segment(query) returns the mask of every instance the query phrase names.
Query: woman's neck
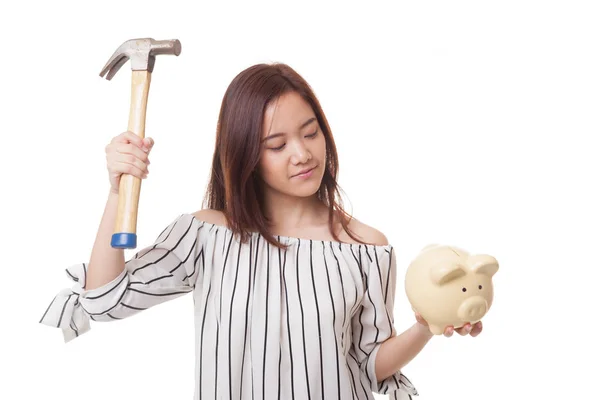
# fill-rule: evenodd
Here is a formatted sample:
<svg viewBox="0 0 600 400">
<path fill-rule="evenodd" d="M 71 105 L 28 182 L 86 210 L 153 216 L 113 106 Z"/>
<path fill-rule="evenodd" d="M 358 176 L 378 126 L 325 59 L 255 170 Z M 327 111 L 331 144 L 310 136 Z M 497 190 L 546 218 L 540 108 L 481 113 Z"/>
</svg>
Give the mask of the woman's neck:
<svg viewBox="0 0 600 400">
<path fill-rule="evenodd" d="M 328 207 L 324 204 L 315 196 L 303 198 L 283 195 L 271 195 L 266 198 L 264 204 L 264 213 L 270 221 L 272 229 L 278 231 L 294 231 L 298 229 L 313 228 L 327 225 L 328 221 Z"/>
</svg>

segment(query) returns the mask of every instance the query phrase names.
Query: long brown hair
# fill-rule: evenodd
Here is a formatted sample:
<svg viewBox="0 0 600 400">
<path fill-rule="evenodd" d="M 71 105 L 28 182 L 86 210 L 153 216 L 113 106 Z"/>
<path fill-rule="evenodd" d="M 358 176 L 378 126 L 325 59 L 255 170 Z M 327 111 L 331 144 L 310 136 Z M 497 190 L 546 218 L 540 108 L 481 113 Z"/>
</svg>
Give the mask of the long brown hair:
<svg viewBox="0 0 600 400">
<path fill-rule="evenodd" d="M 338 173 L 338 160 L 336 146 L 327 120 L 318 100 L 309 84 L 291 67 L 282 63 L 263 64 L 253 65 L 239 73 L 230 84 L 223 97 L 217 125 L 215 147 L 213 157 L 211 174 L 204 201 L 206 207 L 224 212 L 229 228 L 245 242 L 249 239 L 250 234 L 257 231 L 271 244 L 280 248 L 286 247 L 275 239 L 269 228 L 269 222 L 261 207 L 263 196 L 260 179 L 256 177 L 254 171 L 260 160 L 264 113 L 268 105 L 282 95 L 293 91 L 299 94 L 311 107 L 315 114 L 326 141 L 326 166 L 321 185 L 317 193 L 317 198 L 329 208 L 329 228 L 336 241 L 340 241 L 334 227 L 336 222 L 340 223 L 345 231 L 357 242 L 362 243 L 349 228 L 350 215 L 344 210 L 337 179 Z"/>
</svg>

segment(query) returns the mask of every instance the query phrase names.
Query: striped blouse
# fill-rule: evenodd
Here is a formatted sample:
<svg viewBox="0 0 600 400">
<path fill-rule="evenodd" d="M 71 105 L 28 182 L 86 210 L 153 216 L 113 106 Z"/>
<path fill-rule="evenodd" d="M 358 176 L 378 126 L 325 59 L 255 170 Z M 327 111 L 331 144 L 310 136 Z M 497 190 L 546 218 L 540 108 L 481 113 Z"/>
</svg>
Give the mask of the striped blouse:
<svg viewBox="0 0 600 400">
<path fill-rule="evenodd" d="M 196 368 L 195 399 L 298 399 L 357 400 L 374 399 L 373 393 L 386 394 L 392 399 L 409 399 L 418 392 L 401 371 L 381 381 L 376 381 L 375 360 L 381 343 L 396 333 L 393 312 L 396 284 L 396 261 L 392 245 L 365 245 L 277 236 L 279 242 L 290 245 L 285 251 L 271 245 L 255 231 L 250 242 L 240 243 L 229 228 L 199 220 L 193 214 L 181 214 L 163 230 L 152 245 L 143 248 L 127 261 L 125 270 L 111 282 L 91 290 L 85 289 L 87 263 L 80 263 L 65 270 L 74 283 L 72 287 L 59 292 L 43 314 L 40 323 L 61 328 L 65 343 L 90 330 L 90 321 L 111 321 L 125 318 L 156 305 L 191 292 L 193 297 L 196 335 Z"/>
</svg>

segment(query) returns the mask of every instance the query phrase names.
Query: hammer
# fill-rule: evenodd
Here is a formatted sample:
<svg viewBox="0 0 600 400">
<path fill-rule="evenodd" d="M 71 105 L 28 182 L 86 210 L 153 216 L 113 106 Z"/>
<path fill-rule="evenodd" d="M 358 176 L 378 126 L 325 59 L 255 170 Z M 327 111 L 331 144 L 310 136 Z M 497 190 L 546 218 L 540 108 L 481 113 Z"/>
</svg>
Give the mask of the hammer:
<svg viewBox="0 0 600 400">
<path fill-rule="evenodd" d="M 155 56 L 163 54 L 179 56 L 181 49 L 181 43 L 178 39 L 157 41 L 151 38 L 140 38 L 126 41 L 115 51 L 100 73 L 101 78 L 108 72 L 105 79 L 110 80 L 127 61 L 131 60 L 132 77 L 131 96 L 128 130 L 136 134 L 143 139 L 145 135 L 145 122 L 149 88 L 155 61 Z M 120 179 L 119 190 L 118 211 L 115 224 L 114 232 L 111 239 L 112 248 L 132 249 L 137 247 L 137 237 L 136 232 L 139 198 L 141 186 L 141 179 L 129 174 L 122 174 Z"/>
</svg>

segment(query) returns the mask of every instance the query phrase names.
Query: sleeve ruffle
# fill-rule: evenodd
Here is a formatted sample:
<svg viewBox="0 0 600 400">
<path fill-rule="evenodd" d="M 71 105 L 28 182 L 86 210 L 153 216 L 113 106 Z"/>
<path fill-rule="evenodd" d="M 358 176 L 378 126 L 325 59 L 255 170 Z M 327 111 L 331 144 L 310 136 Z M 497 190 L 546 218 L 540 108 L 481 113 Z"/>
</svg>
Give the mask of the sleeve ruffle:
<svg viewBox="0 0 600 400">
<path fill-rule="evenodd" d="M 369 376 L 368 381 L 372 383 L 371 389 L 374 393 L 390 395 L 390 399 L 408 399 L 412 396 L 419 396 L 418 391 L 409 379 L 399 370 L 394 373 L 394 374 L 379 382 L 376 381 L 375 368 L 375 359 L 380 348 L 380 345 L 377 345 L 370 354 L 366 364 L 366 372 Z"/>
<path fill-rule="evenodd" d="M 69 289 L 64 289 L 59 292 L 48 307 L 39 322 L 43 324 L 61 329 L 66 343 L 90 330 L 90 319 L 94 318 L 85 310 L 89 308 L 96 309 L 109 308 L 112 297 L 102 295 L 108 292 L 107 288 L 115 288 L 112 290 L 124 291 L 124 287 L 118 288 L 127 282 L 124 278 L 126 274 L 126 269 L 111 282 L 101 287 L 91 290 L 86 291 L 84 286 L 86 280 L 87 266 L 84 262 L 71 266 L 65 270 L 67 275 L 74 285 Z M 88 308 L 81 304 L 91 303 Z"/>
<path fill-rule="evenodd" d="M 200 240 L 200 233 L 205 231 L 195 218 L 187 213 L 178 217 L 162 231 L 153 244 L 139 250 L 134 257 L 126 261 L 124 270 L 110 282 L 91 290 L 85 290 L 88 263 L 80 263 L 67 268 L 66 272 L 73 285 L 60 291 L 51 302 L 39 322 L 62 330 L 66 343 L 90 330 L 90 321 L 110 321 L 123 319 L 161 303 L 174 299 L 192 291 L 199 279 L 200 263 L 204 263 L 203 242 L 206 232 Z"/>
</svg>

